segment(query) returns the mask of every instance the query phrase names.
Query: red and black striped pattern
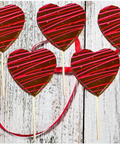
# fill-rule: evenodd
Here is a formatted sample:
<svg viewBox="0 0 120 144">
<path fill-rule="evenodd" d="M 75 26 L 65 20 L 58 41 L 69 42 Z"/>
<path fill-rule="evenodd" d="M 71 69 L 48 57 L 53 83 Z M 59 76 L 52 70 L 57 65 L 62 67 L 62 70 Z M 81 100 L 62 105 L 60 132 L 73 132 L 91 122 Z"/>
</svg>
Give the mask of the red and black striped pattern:
<svg viewBox="0 0 120 144">
<path fill-rule="evenodd" d="M 57 5 L 53 4 L 48 4 L 40 8 L 37 14 L 37 22 L 39 27 L 43 34 L 54 46 L 63 51 L 64 51 L 71 46 L 70 45 L 74 42 L 81 32 L 85 24 L 86 18 L 84 9 L 79 5 L 74 3 L 72 3 L 59 8 Z"/>
<path fill-rule="evenodd" d="M 91 50 L 83 49 L 73 54 L 72 58 L 71 59 L 71 67 L 73 72 L 77 79 L 85 88 L 87 90 L 91 93 L 97 96 L 101 95 L 113 81 L 119 69 L 119 56 L 113 50 L 109 49 L 103 49 L 97 52 L 92 52 Z"/>
<path fill-rule="evenodd" d="M 26 50 L 22 49 L 17 50 L 11 53 L 8 58 L 8 64 L 7 62 L 8 69 L 11 75 L 16 82 L 24 91 L 33 96 L 35 96 L 45 87 L 52 77 L 53 73 L 54 74 L 56 66 L 56 58 L 54 54 L 49 50 L 43 48 L 34 52 L 30 52 Z"/>
<path fill-rule="evenodd" d="M 119 51 L 120 49 L 120 8 L 116 6 L 111 5 L 109 6 L 108 6 L 100 10 L 98 17 L 98 24 L 101 31 L 106 38 L 112 45 L 114 47 L 118 49 Z"/>
<path fill-rule="evenodd" d="M 25 20 L 24 11 L 23 13 L 22 9 L 17 6 L 12 4 L 13 5 L 10 5 L 0 8 L 0 51 L 3 52 L 7 50 L 13 43 L 18 37 L 20 33 L 23 28 L 23 27 Z"/>
</svg>

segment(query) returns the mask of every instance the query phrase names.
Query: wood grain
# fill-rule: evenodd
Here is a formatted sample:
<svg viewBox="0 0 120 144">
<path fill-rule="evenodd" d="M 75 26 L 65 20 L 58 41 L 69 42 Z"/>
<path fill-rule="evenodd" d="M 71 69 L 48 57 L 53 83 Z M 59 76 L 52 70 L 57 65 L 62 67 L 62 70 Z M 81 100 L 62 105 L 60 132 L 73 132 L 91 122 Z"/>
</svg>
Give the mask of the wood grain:
<svg viewBox="0 0 120 144">
<path fill-rule="evenodd" d="M 8 71 L 7 66 L 7 58 L 10 53 L 15 50 L 20 48 L 27 49 L 30 51 L 33 45 L 41 41 L 45 40 L 45 38 L 40 31 L 37 25 L 36 16 L 38 9 L 42 6 L 48 3 L 48 1 L 1 1 L 1 7 L 10 4 L 15 4 L 19 6 L 25 13 L 25 24 L 23 29 L 19 37 L 15 42 L 4 54 L 4 64 L 5 86 L 5 98 L 2 97 L 2 74 L 0 77 L 1 81 L 0 82 L 1 87 L 0 92 L 0 122 L 9 130 L 18 133 L 24 134 L 28 134 L 33 133 L 33 124 L 32 101 L 32 97 L 27 94 L 21 90 L 13 80 Z M 99 141 L 97 141 L 97 134 L 96 101 L 96 97 L 86 91 L 85 94 L 85 137 L 84 141 L 87 143 L 120 143 L 120 92 L 119 94 L 120 86 L 120 71 L 116 77 L 113 83 L 109 87 L 99 98 Z M 73 75 L 66 75 L 65 78 L 66 84 L 65 82 L 66 96 L 63 95 L 62 78 L 61 74 L 57 75 L 55 73 L 50 82 L 35 99 L 36 121 L 36 130 L 37 132 L 47 128 L 51 124 L 57 119 L 63 110 L 72 92 L 76 79 Z M 57 125 L 50 131 L 42 135 L 37 137 L 36 143 L 82 143 L 83 139 L 83 90 L 82 85 L 78 84 L 76 93 L 68 110 L 60 123 Z M 120 5 L 120 1 L 95 1 L 86 1 L 86 13 L 87 17 L 85 34 L 86 32 L 86 37 L 84 37 L 84 29 L 79 37 L 81 43 L 82 49 L 84 46 L 84 40 L 87 49 L 91 49 L 93 51 L 97 51 L 103 48 L 110 48 L 116 50 L 110 44 L 104 37 L 100 31 L 97 22 L 97 17 L 100 10 L 105 7 L 112 4 L 118 6 Z M 0 143 L 34 143 L 33 138 L 22 138 L 11 135 L 7 133 L 0 129 Z M 57 66 L 62 68 L 62 55 L 61 51 L 57 49 L 49 43 L 44 45 L 44 47 L 51 50 L 56 55 L 57 61 Z M 65 53 L 65 66 L 70 66 L 71 57 L 74 52 L 74 43 Z M 52 3 L 57 4 L 60 6 L 73 2 L 81 5 L 85 9 L 85 1 L 49 1 Z M 1 72 L 1 66 L 0 69 Z"/>
<path fill-rule="evenodd" d="M 97 141 L 97 124 L 96 111 L 97 113 L 96 106 L 96 97 L 91 94 L 88 92 L 86 92 L 86 96 L 85 119 L 85 142 L 88 143 L 120 143 L 120 116 L 119 118 L 120 108 L 119 104 L 120 100 L 120 92 L 119 94 L 120 86 L 120 71 L 113 82 L 104 93 L 100 96 L 98 100 L 99 102 L 99 141 Z M 116 50 L 110 44 L 104 37 L 100 31 L 100 30 L 97 23 L 97 19 L 99 11 L 106 6 L 110 5 L 114 5 L 119 6 L 120 2 L 116 1 L 98 1 L 90 1 L 86 3 L 86 13 L 87 17 L 86 26 L 86 47 L 87 49 L 91 49 L 93 51 L 97 51 L 103 48 L 110 48 L 114 50 Z"/>
<path fill-rule="evenodd" d="M 1 1 L 1 7 L 10 4 L 15 4 L 20 7 L 24 11 L 25 15 L 25 24 L 23 29 L 17 40 L 15 42 L 4 54 L 4 64 L 5 86 L 5 96 L 6 94 L 5 100 L 2 96 L 2 81 L 0 81 L 1 88 L 0 91 L 0 122 L 9 130 L 13 132 L 24 134 L 28 134 L 33 133 L 33 124 L 32 101 L 32 97 L 27 94 L 21 90 L 13 80 L 8 71 L 7 66 L 7 57 L 11 52 L 20 48 L 26 49 L 30 51 L 33 45 L 45 39 L 45 38 L 40 31 L 37 25 L 36 17 L 38 9 L 42 6 L 48 3 L 47 1 Z M 66 93 L 65 97 L 63 94 L 62 79 L 62 75 L 58 75 L 54 74 L 54 75 L 50 82 L 35 98 L 36 123 L 36 132 L 44 130 L 58 118 L 63 110 L 73 90 L 76 79 L 73 75 L 65 76 L 65 81 Z M 83 93 L 82 86 L 78 84 L 76 93 L 70 106 L 67 112 L 60 123 L 50 131 L 36 138 L 36 143 L 82 143 L 83 111 Z M 34 142 L 33 138 L 23 138 L 11 135 L 7 133 L 0 129 L 0 142 L 3 143 L 32 143 Z M 49 43 L 45 45 L 45 48 L 50 49 L 56 55 L 57 59 L 57 66 L 62 68 L 62 55 L 61 51 L 56 48 Z M 65 53 L 65 66 L 70 66 L 71 57 L 75 50 L 73 44 Z M 73 1 L 49 1 L 52 3 L 62 6 L 67 4 L 73 2 Z M 82 48 L 84 44 L 84 29 L 79 37 L 81 41 Z M 84 2 L 78 1 L 74 1 L 76 3 L 81 5 L 84 9 Z M 0 69 L 1 72 L 1 66 Z"/>
</svg>

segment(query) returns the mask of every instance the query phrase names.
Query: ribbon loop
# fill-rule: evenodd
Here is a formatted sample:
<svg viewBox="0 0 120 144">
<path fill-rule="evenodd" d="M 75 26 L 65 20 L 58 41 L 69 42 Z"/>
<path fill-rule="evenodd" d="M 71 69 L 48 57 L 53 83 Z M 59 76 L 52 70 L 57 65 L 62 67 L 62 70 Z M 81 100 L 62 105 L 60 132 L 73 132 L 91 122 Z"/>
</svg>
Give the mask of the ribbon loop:
<svg viewBox="0 0 120 144">
<path fill-rule="evenodd" d="M 56 121 L 45 130 L 41 131 L 37 133 L 36 134 L 36 135 L 40 135 L 40 134 L 44 133 L 49 130 L 58 122 L 59 122 L 67 109 L 71 101 L 76 88 L 77 82 L 77 80 L 72 93 L 63 111 Z M 4 128 L 2 124 L 0 122 L 0 128 L 1 128 L 5 131 L 13 135 L 21 137 L 32 137 L 35 135 L 33 134 L 19 134 L 11 132 Z M 45 41 L 43 41 L 33 46 L 32 51 L 32 52 L 37 50 L 40 49 L 38 48 L 49 41 L 47 40 Z M 77 51 L 81 49 L 79 39 L 77 38 L 75 42 L 75 51 Z M 65 73 L 72 74 L 73 74 L 72 71 L 71 67 L 65 67 Z M 62 67 L 57 67 L 55 71 L 55 73 L 62 73 Z"/>
</svg>

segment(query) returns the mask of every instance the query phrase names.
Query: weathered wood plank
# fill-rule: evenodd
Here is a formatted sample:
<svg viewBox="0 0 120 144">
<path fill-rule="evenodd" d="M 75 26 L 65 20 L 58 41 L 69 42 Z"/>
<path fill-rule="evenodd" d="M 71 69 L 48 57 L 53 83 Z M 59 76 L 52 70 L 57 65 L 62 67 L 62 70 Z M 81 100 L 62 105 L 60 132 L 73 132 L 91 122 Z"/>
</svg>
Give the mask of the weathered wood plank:
<svg viewBox="0 0 120 144">
<path fill-rule="evenodd" d="M 33 133 L 33 124 L 32 101 L 32 97 L 27 94 L 21 90 L 13 80 L 8 71 L 7 66 L 7 58 L 10 53 L 15 50 L 21 48 L 31 50 L 32 46 L 37 43 L 45 39 L 45 38 L 40 31 L 37 25 L 36 19 L 36 15 L 39 8 L 49 2 L 45 1 L 2 1 L 1 4 L 2 7 L 9 4 L 15 4 L 22 8 L 25 14 L 25 19 L 26 21 L 23 29 L 19 37 L 11 47 L 4 53 L 5 85 L 6 95 L 5 100 L 2 96 L 2 89 L 0 89 L 0 97 L 1 95 L 0 104 L 1 102 L 0 109 L 0 122 L 9 130 L 17 133 L 26 134 Z M 55 74 L 49 83 L 41 93 L 37 95 L 35 99 L 36 107 L 35 106 L 36 112 L 36 132 L 41 131 L 45 129 L 57 119 L 63 110 L 71 94 L 76 80 L 74 76 L 65 76 L 66 85 L 66 96 L 63 96 L 62 81 L 62 75 L 57 75 Z M 78 143 L 82 143 L 82 127 L 83 123 L 82 121 L 83 115 L 82 111 L 83 109 L 82 87 L 80 84 L 77 89 L 76 93 L 67 113 L 60 123 L 53 129 L 49 132 L 37 137 L 36 144 L 37 142 L 44 143 L 74 143 L 74 142 Z M 11 135 L 7 133 L 0 129 L 0 142 L 2 143 L 7 142 L 5 143 L 11 142 L 11 143 L 15 142 L 20 143 L 30 143 L 34 142 L 32 138 L 22 138 Z M 62 52 L 54 47 L 49 43 L 45 45 L 45 48 L 49 49 L 55 53 L 57 60 L 57 67 L 62 66 Z M 74 43 L 65 53 L 65 66 L 70 66 L 71 57 L 74 52 Z M 78 1 L 49 1 L 52 3 L 58 4 L 60 6 L 73 2 L 79 4 L 84 8 L 84 2 Z M 84 42 L 84 30 L 79 37 L 83 48 Z M 1 66 L 0 69 L 1 71 Z M 1 80 L 0 83 L 1 85 Z"/>
<path fill-rule="evenodd" d="M 120 108 L 119 104 L 120 96 L 120 92 L 119 94 L 120 86 L 120 72 L 119 72 L 116 77 L 114 81 L 109 87 L 99 98 L 99 113 L 100 139 L 101 140 L 97 141 L 97 130 L 96 123 L 97 125 L 96 118 L 96 97 L 91 94 L 88 92 L 86 92 L 85 120 L 85 142 L 88 143 L 88 142 L 91 143 L 120 143 L 120 116 L 119 118 Z M 86 48 L 95 51 L 97 51 L 103 48 L 110 48 L 114 50 L 115 50 L 106 39 L 105 39 L 100 30 L 97 23 L 97 19 L 99 11 L 106 6 L 111 5 L 111 4 L 114 5 L 119 6 L 120 4 L 120 2 L 118 1 L 98 1 L 89 1 L 87 2 L 86 11 L 87 18 L 86 25 Z"/>
</svg>

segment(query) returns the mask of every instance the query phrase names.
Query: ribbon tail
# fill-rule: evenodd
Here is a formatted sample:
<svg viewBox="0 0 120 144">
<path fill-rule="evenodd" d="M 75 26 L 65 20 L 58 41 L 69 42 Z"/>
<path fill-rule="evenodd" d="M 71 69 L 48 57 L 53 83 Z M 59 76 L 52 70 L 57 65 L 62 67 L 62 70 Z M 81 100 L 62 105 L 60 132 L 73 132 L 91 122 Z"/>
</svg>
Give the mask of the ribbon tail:
<svg viewBox="0 0 120 144">
<path fill-rule="evenodd" d="M 76 89 L 77 81 L 76 82 L 76 83 L 74 87 L 73 91 L 70 97 L 68 102 L 65 107 L 63 111 L 57 120 L 50 126 L 45 130 L 41 131 L 35 134 L 38 135 L 43 134 L 44 133 L 51 129 L 53 126 L 59 122 L 67 109 L 72 99 L 74 93 Z M 11 132 L 4 128 L 2 124 L 0 122 L 0 128 L 1 128 L 5 131 L 13 135 L 21 137 L 31 137 L 35 135 L 33 134 L 19 134 Z"/>
</svg>

